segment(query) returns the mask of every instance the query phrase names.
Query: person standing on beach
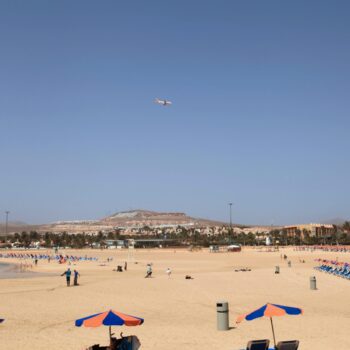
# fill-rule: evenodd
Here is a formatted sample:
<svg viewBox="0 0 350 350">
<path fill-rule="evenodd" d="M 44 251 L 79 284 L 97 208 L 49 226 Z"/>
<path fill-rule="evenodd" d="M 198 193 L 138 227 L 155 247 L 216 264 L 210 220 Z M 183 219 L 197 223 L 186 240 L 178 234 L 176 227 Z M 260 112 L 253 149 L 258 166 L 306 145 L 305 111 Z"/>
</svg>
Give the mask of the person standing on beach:
<svg viewBox="0 0 350 350">
<path fill-rule="evenodd" d="M 127 262 L 125 260 L 124 267 L 124 271 L 127 271 Z"/>
<path fill-rule="evenodd" d="M 150 278 L 152 274 L 152 268 L 151 264 L 147 264 L 146 274 L 145 278 Z"/>
<path fill-rule="evenodd" d="M 76 270 L 74 270 L 74 286 L 78 286 L 78 278 L 80 275 L 78 271 Z"/>
<path fill-rule="evenodd" d="M 71 271 L 69 267 L 61 276 L 62 276 L 66 275 L 66 279 L 67 287 L 71 286 L 70 285 Z"/>
<path fill-rule="evenodd" d="M 169 267 L 166 269 L 166 273 L 168 276 L 169 279 L 170 277 L 172 272 L 170 268 Z"/>
</svg>

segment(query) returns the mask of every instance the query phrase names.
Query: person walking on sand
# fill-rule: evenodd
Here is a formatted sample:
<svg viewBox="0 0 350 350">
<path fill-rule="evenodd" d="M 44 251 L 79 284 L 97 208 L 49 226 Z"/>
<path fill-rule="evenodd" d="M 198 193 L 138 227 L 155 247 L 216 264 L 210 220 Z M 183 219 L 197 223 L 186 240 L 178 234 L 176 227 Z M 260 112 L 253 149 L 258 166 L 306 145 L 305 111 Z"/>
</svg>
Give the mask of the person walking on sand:
<svg viewBox="0 0 350 350">
<path fill-rule="evenodd" d="M 169 267 L 166 269 L 166 273 L 168 276 L 169 279 L 170 277 L 172 272 L 170 268 Z"/>
<path fill-rule="evenodd" d="M 71 286 L 70 285 L 71 271 L 69 267 L 61 276 L 64 276 L 65 274 L 66 278 L 67 287 Z"/>
<path fill-rule="evenodd" d="M 146 274 L 145 278 L 150 278 L 152 274 L 152 268 L 151 264 L 147 264 Z"/>
<path fill-rule="evenodd" d="M 80 275 L 78 271 L 76 270 L 74 270 L 74 286 L 78 286 L 78 278 Z"/>
<path fill-rule="evenodd" d="M 127 262 L 125 260 L 124 267 L 124 271 L 127 271 Z"/>
</svg>

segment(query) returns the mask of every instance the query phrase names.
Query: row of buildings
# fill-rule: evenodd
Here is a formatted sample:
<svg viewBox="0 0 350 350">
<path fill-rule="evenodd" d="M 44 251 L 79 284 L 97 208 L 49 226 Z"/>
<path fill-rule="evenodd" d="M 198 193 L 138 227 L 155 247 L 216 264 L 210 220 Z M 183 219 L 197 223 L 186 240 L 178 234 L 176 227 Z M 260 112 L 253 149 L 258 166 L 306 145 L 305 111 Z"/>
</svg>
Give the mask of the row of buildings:
<svg viewBox="0 0 350 350">
<path fill-rule="evenodd" d="M 329 237 L 336 233 L 337 229 L 336 226 L 329 224 L 323 224 L 311 223 L 309 224 L 282 226 L 262 226 L 244 227 L 244 228 L 236 226 L 232 227 L 232 231 L 236 234 L 252 234 L 259 237 L 264 238 L 272 232 L 277 231 L 281 233 L 285 233 L 288 237 L 299 237 L 303 240 L 307 235 L 310 237 Z M 131 227 L 114 227 L 123 235 L 140 235 L 151 236 L 155 235 L 180 234 L 183 230 L 208 236 L 214 236 L 222 234 L 226 234 L 230 231 L 230 227 L 226 225 L 197 227 L 189 225 L 184 226 L 174 225 L 163 225 L 161 226 L 149 226 L 141 227 L 137 226 Z"/>
<path fill-rule="evenodd" d="M 304 239 L 307 234 L 311 237 L 327 237 L 331 236 L 336 233 L 337 230 L 336 226 L 328 224 L 322 224 L 310 223 L 312 224 L 284 226 L 285 231 L 286 230 L 288 236 L 293 237 L 298 237 L 298 236 L 302 239 Z"/>
</svg>

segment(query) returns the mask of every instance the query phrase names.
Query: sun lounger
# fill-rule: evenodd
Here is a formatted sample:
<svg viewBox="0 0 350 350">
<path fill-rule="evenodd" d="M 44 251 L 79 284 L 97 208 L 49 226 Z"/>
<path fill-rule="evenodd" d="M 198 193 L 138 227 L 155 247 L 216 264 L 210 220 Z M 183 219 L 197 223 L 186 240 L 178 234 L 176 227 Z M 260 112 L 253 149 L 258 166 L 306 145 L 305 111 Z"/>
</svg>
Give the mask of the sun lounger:
<svg viewBox="0 0 350 350">
<path fill-rule="evenodd" d="M 246 350 L 268 350 L 270 341 L 267 339 L 263 339 L 265 340 L 255 340 L 249 341 L 247 345 Z"/>
<path fill-rule="evenodd" d="M 292 341 L 282 341 L 277 344 L 276 349 L 277 350 L 297 350 L 299 345 L 299 341 L 298 340 L 294 340 Z"/>
<path fill-rule="evenodd" d="M 120 339 L 116 339 L 116 341 L 111 348 L 112 349 L 108 348 L 108 349 L 113 350 L 132 350 L 130 349 L 137 350 L 142 345 L 137 337 L 138 336 L 126 336 L 128 337 L 123 337 Z"/>
</svg>

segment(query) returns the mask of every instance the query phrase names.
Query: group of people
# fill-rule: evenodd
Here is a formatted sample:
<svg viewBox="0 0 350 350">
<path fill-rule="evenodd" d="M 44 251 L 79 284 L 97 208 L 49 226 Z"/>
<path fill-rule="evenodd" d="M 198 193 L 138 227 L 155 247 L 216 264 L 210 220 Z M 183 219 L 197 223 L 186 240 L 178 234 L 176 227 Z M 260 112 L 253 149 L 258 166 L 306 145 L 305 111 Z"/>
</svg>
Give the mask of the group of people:
<svg viewBox="0 0 350 350">
<path fill-rule="evenodd" d="M 61 274 L 61 276 L 66 276 L 66 279 L 67 287 L 69 287 L 71 283 L 71 280 L 72 272 L 74 277 L 73 284 L 74 286 L 78 286 L 78 278 L 80 277 L 80 273 L 75 269 L 74 268 L 73 273 L 69 267 L 66 271 Z M 148 263 L 146 269 L 146 273 L 145 278 L 149 278 L 151 277 L 153 272 L 151 263 Z M 172 271 L 169 267 L 165 271 L 169 279 L 171 277 Z M 124 267 L 124 271 L 128 270 L 127 269 L 127 262 L 125 262 Z"/>
<path fill-rule="evenodd" d="M 69 268 L 60 276 L 66 276 L 66 280 L 67 286 L 68 288 L 70 285 L 71 278 L 72 272 L 70 268 Z M 79 273 L 75 268 L 73 272 L 74 276 L 74 286 L 78 286 L 78 277 L 80 277 L 80 275 Z"/>
<path fill-rule="evenodd" d="M 151 277 L 153 272 L 152 268 L 152 264 L 150 263 L 148 263 L 146 269 L 146 273 L 145 278 L 149 278 Z M 171 276 L 172 270 L 168 267 L 165 272 L 166 272 L 166 273 L 169 279 Z"/>
</svg>

